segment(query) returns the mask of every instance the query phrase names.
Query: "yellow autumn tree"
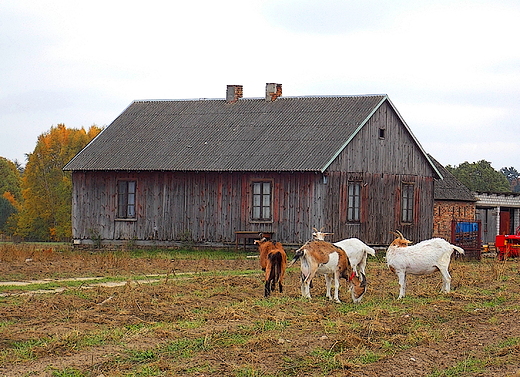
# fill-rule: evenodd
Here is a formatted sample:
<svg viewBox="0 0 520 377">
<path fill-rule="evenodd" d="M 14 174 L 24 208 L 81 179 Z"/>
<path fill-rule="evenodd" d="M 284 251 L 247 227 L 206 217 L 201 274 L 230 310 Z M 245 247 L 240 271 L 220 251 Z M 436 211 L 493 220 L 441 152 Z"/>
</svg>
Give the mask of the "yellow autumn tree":
<svg viewBox="0 0 520 377">
<path fill-rule="evenodd" d="M 64 124 L 58 124 L 47 132 L 39 136 L 35 149 L 29 156 L 22 180 L 22 192 L 24 203 L 19 218 L 16 234 L 28 240 L 53 241 L 70 239 L 72 233 L 71 224 L 71 212 L 72 186 L 71 173 L 61 169 L 102 130 L 96 126 L 91 126 L 88 130 L 67 128 Z"/>
</svg>

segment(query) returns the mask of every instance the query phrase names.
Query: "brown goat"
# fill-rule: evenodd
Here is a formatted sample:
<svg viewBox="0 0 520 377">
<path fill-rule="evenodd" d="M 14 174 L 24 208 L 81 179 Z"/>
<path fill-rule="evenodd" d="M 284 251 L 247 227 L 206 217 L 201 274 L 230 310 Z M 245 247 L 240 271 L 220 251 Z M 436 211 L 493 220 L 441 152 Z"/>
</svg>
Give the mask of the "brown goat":
<svg viewBox="0 0 520 377">
<path fill-rule="evenodd" d="M 287 257 L 285 252 L 281 243 L 268 240 L 264 237 L 262 239 L 253 241 L 258 245 L 260 257 L 260 262 L 261 268 L 265 273 L 265 281 L 264 296 L 269 298 L 270 292 L 274 290 L 277 284 L 281 293 L 283 291 L 283 287 L 282 283 L 284 278 L 287 265 Z"/>
</svg>

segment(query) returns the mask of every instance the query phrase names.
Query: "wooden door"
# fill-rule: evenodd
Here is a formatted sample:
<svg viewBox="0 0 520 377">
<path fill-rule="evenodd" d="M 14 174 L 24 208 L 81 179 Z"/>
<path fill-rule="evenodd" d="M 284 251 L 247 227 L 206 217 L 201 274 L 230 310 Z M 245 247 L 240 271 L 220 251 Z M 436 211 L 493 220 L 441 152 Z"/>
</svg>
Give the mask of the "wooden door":
<svg viewBox="0 0 520 377">
<path fill-rule="evenodd" d="M 500 217 L 499 234 L 503 235 L 507 235 L 510 234 L 510 229 L 511 225 L 510 218 L 510 212 L 508 211 L 500 211 Z"/>
</svg>

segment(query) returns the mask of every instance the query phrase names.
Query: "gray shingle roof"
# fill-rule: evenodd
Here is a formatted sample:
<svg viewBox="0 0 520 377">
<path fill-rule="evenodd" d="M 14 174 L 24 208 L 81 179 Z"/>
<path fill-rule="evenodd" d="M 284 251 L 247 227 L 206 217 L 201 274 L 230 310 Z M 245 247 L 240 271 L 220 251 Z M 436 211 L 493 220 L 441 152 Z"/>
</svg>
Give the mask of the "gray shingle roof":
<svg viewBox="0 0 520 377">
<path fill-rule="evenodd" d="M 444 179 L 436 179 L 434 185 L 434 199 L 437 200 L 464 201 L 476 201 L 476 199 L 472 192 L 463 184 L 458 179 L 429 154 L 430 159 L 441 174 Z"/>
<path fill-rule="evenodd" d="M 301 97 L 281 97 L 272 103 L 262 99 L 241 99 L 232 105 L 223 100 L 163 100 L 135 101 L 116 119 L 66 165 L 64 170 L 139 170 L 204 171 L 324 171 L 334 158 L 346 145 L 379 106 L 388 99 L 386 95 L 365 95 L 357 96 Z"/>
</svg>

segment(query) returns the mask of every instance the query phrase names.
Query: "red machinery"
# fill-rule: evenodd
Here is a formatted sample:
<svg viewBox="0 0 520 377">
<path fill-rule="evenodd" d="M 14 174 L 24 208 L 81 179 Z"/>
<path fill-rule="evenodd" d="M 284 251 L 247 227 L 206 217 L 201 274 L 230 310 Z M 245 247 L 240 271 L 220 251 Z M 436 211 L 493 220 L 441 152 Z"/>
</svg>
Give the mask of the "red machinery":
<svg viewBox="0 0 520 377">
<path fill-rule="evenodd" d="M 510 257 L 520 257 L 520 226 L 516 228 L 516 235 L 497 235 L 495 245 L 498 249 L 498 260 L 504 260 Z"/>
</svg>

